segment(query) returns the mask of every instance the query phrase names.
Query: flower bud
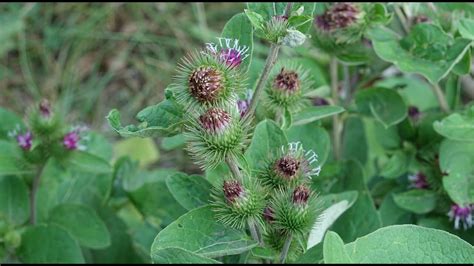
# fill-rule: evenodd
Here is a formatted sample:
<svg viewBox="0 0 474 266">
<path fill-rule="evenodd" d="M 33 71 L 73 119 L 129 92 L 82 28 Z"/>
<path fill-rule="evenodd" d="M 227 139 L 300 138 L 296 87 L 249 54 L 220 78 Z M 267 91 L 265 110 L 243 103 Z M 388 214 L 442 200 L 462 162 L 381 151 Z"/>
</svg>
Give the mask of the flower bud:
<svg viewBox="0 0 474 266">
<path fill-rule="evenodd" d="M 42 118 L 49 118 L 51 116 L 52 112 L 51 106 L 48 100 L 44 99 L 40 102 L 39 107 L 40 114 L 44 117 Z"/>
<path fill-rule="evenodd" d="M 299 185 L 293 192 L 293 203 L 297 205 L 302 205 L 306 204 L 310 195 L 310 191 L 306 186 L 302 185 Z"/>
<path fill-rule="evenodd" d="M 242 198 L 243 194 L 243 188 L 239 181 L 237 180 L 225 180 L 223 184 L 223 191 L 226 199 L 230 204 L 234 203 L 237 199 Z"/>
<path fill-rule="evenodd" d="M 273 209 L 269 206 L 268 206 L 264 209 L 263 213 L 263 217 L 268 223 L 272 223 L 275 220 L 274 213 Z"/>
<path fill-rule="evenodd" d="M 298 90 L 300 82 L 298 78 L 298 73 L 294 72 L 296 71 L 290 71 L 292 70 L 287 71 L 283 68 L 281 68 L 280 73 L 275 77 L 274 82 L 274 88 L 292 93 Z"/>
<path fill-rule="evenodd" d="M 211 102 L 215 101 L 219 93 L 222 89 L 222 75 L 215 68 L 209 67 L 201 67 L 192 72 L 189 78 L 189 86 L 190 92 L 198 101 L 203 102 Z"/>
<path fill-rule="evenodd" d="M 21 235 L 18 231 L 14 230 L 10 231 L 4 236 L 4 238 L 5 246 L 10 249 L 14 249 L 18 248 L 21 244 Z"/>
<path fill-rule="evenodd" d="M 62 142 L 65 148 L 69 150 L 74 150 L 78 149 L 79 150 L 83 150 L 87 147 L 81 144 L 81 142 L 84 138 L 82 135 L 85 130 L 86 132 L 87 128 L 86 127 L 76 126 L 70 131 L 64 135 Z"/>
<path fill-rule="evenodd" d="M 419 189 L 425 189 L 429 188 L 429 183 L 428 183 L 426 175 L 425 175 L 421 172 L 416 173 L 418 174 L 413 175 L 409 175 L 408 178 L 411 184 L 410 183 L 410 187 L 416 188 Z"/>
<path fill-rule="evenodd" d="M 275 172 L 281 176 L 282 176 L 287 179 L 291 179 L 295 178 L 297 174 L 300 167 L 301 162 L 297 159 L 290 156 L 284 156 L 276 161 L 275 166 Z"/>
<path fill-rule="evenodd" d="M 324 13 L 316 17 L 315 22 L 318 29 L 324 32 L 332 31 L 338 29 L 345 28 L 351 25 L 358 19 L 358 15 L 360 11 L 358 9 L 354 4 L 350 3 L 335 3 Z"/>
<path fill-rule="evenodd" d="M 230 116 L 225 110 L 218 108 L 210 108 L 203 114 L 199 117 L 199 121 L 201 125 L 207 132 L 211 134 L 222 133 L 229 125 L 231 117 Z"/>
<path fill-rule="evenodd" d="M 240 229 L 245 227 L 249 219 L 263 225 L 263 219 L 262 214 L 266 203 L 265 199 L 266 195 L 262 188 L 257 182 L 246 177 L 243 181 L 235 179 L 227 179 L 223 181 L 221 189 L 214 188 L 211 195 L 212 199 L 211 205 L 216 214 L 215 217 L 220 221 L 229 226 Z"/>
<path fill-rule="evenodd" d="M 419 120 L 419 119 L 421 115 L 420 111 L 419 110 L 416 106 L 409 106 L 408 111 L 408 115 L 411 119 L 415 121 Z"/>
</svg>

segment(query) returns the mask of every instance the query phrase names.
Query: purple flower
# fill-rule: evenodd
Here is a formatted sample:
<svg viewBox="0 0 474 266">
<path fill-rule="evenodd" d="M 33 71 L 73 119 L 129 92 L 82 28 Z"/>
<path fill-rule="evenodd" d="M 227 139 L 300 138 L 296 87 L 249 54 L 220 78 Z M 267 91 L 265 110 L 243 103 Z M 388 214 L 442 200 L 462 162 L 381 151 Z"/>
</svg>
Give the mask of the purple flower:
<svg viewBox="0 0 474 266">
<path fill-rule="evenodd" d="M 247 99 L 243 100 L 239 100 L 238 99 L 237 104 L 240 114 L 240 116 L 243 117 L 246 113 L 248 110 L 250 103 L 251 102 Z"/>
<path fill-rule="evenodd" d="M 335 3 L 327 10 L 322 14 L 316 17 L 315 22 L 317 28 L 321 30 L 326 32 L 338 29 L 347 27 L 354 23 L 357 19 L 360 12 L 354 4 L 341 2 L 342 3 Z"/>
<path fill-rule="evenodd" d="M 474 211 L 474 204 L 469 204 L 466 206 L 461 206 L 457 204 L 451 205 L 451 209 L 447 215 L 450 217 L 450 221 L 454 221 L 454 227 L 456 230 L 460 228 L 460 223 L 464 224 L 463 225 L 464 230 L 465 230 L 472 227 L 474 222 L 473 220 L 472 213 L 473 209 Z"/>
<path fill-rule="evenodd" d="M 411 183 L 410 187 L 413 187 L 419 189 L 425 189 L 429 188 L 429 184 L 427 181 L 427 177 L 421 172 L 416 173 L 418 174 L 413 175 L 409 175 L 408 178 Z"/>
<path fill-rule="evenodd" d="M 236 67 L 240 65 L 242 61 L 242 55 L 238 50 L 231 48 L 227 49 L 224 49 L 220 51 L 220 55 L 219 56 L 221 60 L 225 62 L 228 66 L 232 67 Z"/>
<path fill-rule="evenodd" d="M 66 148 L 70 150 L 74 150 L 78 148 L 79 146 L 80 137 L 77 131 L 71 131 L 65 135 L 63 139 L 63 143 Z"/>
<path fill-rule="evenodd" d="M 216 56 L 222 61 L 226 63 L 230 68 L 238 67 L 242 62 L 248 55 L 249 48 L 245 45 L 241 46 L 239 44 L 239 40 L 235 39 L 223 38 L 218 38 L 219 43 L 206 43 L 206 51 L 203 51 L 204 54 L 209 55 Z"/>
<path fill-rule="evenodd" d="M 19 145 L 19 146 L 25 150 L 30 150 L 32 145 L 32 135 L 30 131 L 29 131 L 22 135 L 17 135 L 17 137 L 16 138 Z"/>
</svg>

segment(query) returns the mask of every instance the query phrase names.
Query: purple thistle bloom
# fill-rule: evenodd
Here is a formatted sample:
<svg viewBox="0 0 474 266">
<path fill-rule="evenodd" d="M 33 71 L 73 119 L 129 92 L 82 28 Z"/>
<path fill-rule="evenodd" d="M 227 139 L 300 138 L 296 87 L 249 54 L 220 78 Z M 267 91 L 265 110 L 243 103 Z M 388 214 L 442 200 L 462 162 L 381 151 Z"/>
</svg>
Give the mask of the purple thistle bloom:
<svg viewBox="0 0 474 266">
<path fill-rule="evenodd" d="M 242 55 L 238 50 L 231 48 L 227 49 L 224 49 L 220 51 L 220 56 L 219 54 L 220 59 L 224 61 L 228 66 L 232 67 L 236 67 L 240 65 L 242 61 Z"/>
<path fill-rule="evenodd" d="M 30 131 L 29 131 L 22 135 L 18 135 L 17 138 L 16 138 L 19 145 L 19 146 L 25 150 L 30 150 L 32 145 L 32 135 Z"/>
<path fill-rule="evenodd" d="M 429 184 L 427 181 L 427 177 L 421 172 L 416 173 L 418 174 L 413 175 L 409 175 L 408 178 L 411 183 L 410 187 L 413 187 L 419 189 L 425 189 L 429 188 Z"/>
<path fill-rule="evenodd" d="M 239 100 L 238 99 L 237 104 L 240 114 L 240 116 L 243 117 L 246 113 L 248 110 L 250 103 L 251 102 L 247 99 L 243 100 Z"/>
<path fill-rule="evenodd" d="M 65 135 L 63 139 L 63 143 L 66 148 L 70 150 L 74 150 L 78 148 L 79 146 L 80 137 L 77 131 L 71 131 Z"/>
<path fill-rule="evenodd" d="M 468 204 L 467 206 L 463 207 L 457 204 L 451 205 L 451 209 L 447 215 L 450 217 L 450 221 L 454 221 L 454 227 L 456 230 L 460 228 L 460 223 L 464 224 L 463 225 L 464 230 L 465 230 L 472 227 L 474 223 L 472 215 L 472 211 L 474 210 L 474 205 L 472 204 Z"/>
</svg>

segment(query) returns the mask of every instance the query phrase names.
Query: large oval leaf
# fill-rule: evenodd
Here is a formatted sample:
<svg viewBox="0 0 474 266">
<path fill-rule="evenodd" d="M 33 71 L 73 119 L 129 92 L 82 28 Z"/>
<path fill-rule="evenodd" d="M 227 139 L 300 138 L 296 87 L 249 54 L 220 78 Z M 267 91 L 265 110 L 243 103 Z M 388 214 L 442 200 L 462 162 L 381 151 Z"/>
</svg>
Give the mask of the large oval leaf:
<svg viewBox="0 0 474 266">
<path fill-rule="evenodd" d="M 179 218 L 160 232 L 155 239 L 151 249 L 151 254 L 152 258 L 157 254 L 161 253 L 161 249 L 172 248 L 179 248 L 210 258 L 241 253 L 251 249 L 257 245 L 257 242 L 253 241 L 247 234 L 242 231 L 234 229 L 224 225 L 216 220 L 213 212 L 210 206 L 203 206 L 187 213 Z"/>
<path fill-rule="evenodd" d="M 84 205 L 78 204 L 62 204 L 55 207 L 51 212 L 49 223 L 60 226 L 71 234 L 74 238 L 78 240 L 81 245 L 91 248 L 98 249 L 106 247 L 110 245 L 110 235 L 106 226 L 93 209 Z"/>
<path fill-rule="evenodd" d="M 166 180 L 166 184 L 169 190 L 173 196 L 182 206 L 188 210 L 191 210 L 209 203 L 211 190 L 212 186 L 207 180 L 200 176 L 196 175 L 188 175 L 184 173 L 178 173 L 173 175 L 169 175 Z"/>
<path fill-rule="evenodd" d="M 456 236 L 440 230 L 413 225 L 395 225 L 382 228 L 355 241 L 345 246 L 348 254 L 353 263 L 474 263 L 474 248 L 468 243 Z"/>
<path fill-rule="evenodd" d="M 0 176 L 0 220 L 4 219 L 11 223 L 15 225 L 20 225 L 27 221 L 29 217 L 30 207 L 28 192 L 28 189 L 26 185 L 23 180 L 16 176 Z"/>
<path fill-rule="evenodd" d="M 22 262 L 29 263 L 85 263 L 85 261 L 78 243 L 74 240 L 68 232 L 58 226 L 52 225 L 47 226 L 43 225 L 28 228 L 22 236 L 22 244 L 18 252 L 19 257 Z"/>
</svg>

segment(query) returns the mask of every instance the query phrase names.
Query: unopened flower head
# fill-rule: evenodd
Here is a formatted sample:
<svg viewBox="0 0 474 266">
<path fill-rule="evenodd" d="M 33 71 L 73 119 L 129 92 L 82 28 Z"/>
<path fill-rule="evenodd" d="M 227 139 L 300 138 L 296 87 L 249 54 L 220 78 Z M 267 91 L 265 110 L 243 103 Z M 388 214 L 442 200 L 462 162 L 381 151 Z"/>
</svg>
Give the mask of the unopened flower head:
<svg viewBox="0 0 474 266">
<path fill-rule="evenodd" d="M 233 179 L 232 180 L 228 180 L 224 181 L 223 186 L 223 190 L 226 200 L 230 203 L 234 203 L 237 199 L 242 198 L 243 194 L 244 194 L 244 190 L 241 183 L 237 180 Z"/>
<path fill-rule="evenodd" d="M 333 4 L 326 12 L 316 17 L 315 21 L 316 27 L 322 31 L 327 32 L 332 31 L 338 29 L 345 28 L 353 24 L 358 18 L 360 12 L 354 4 L 345 2 Z"/>
<path fill-rule="evenodd" d="M 300 88 L 300 81 L 298 77 L 298 73 L 292 70 L 287 70 L 286 71 L 284 67 L 282 67 L 278 75 L 275 77 L 274 82 L 274 88 L 292 93 L 296 91 Z"/>
<path fill-rule="evenodd" d="M 298 166 L 301 170 L 303 176 L 310 178 L 315 175 L 319 175 L 321 170 L 321 166 L 318 162 L 318 155 L 312 150 L 307 150 L 303 149 L 301 142 L 290 142 L 286 148 L 283 146 L 281 147 L 282 153 L 286 154 L 299 160 L 299 164 Z"/>
<path fill-rule="evenodd" d="M 203 52 L 216 56 L 220 60 L 226 63 L 230 67 L 238 67 L 248 56 L 249 47 L 244 45 L 239 45 L 239 40 L 235 39 L 225 38 L 219 37 L 217 43 L 207 43 L 206 46 L 207 51 Z"/>
<path fill-rule="evenodd" d="M 306 204 L 310 196 L 310 190 L 305 185 L 301 185 L 297 187 L 296 187 L 294 191 L 293 192 L 293 197 L 292 199 L 294 204 L 301 205 L 302 205 Z"/>
<path fill-rule="evenodd" d="M 419 119 L 421 114 L 419 110 L 416 106 L 409 106 L 408 111 L 408 115 L 411 119 L 415 120 L 415 121 Z"/>
<path fill-rule="evenodd" d="M 269 223 L 273 222 L 275 219 L 275 215 L 274 211 L 271 206 L 266 206 L 263 212 L 263 218 Z"/>
<path fill-rule="evenodd" d="M 419 172 L 413 175 L 409 175 L 408 178 L 411 184 L 410 183 L 410 187 L 421 189 L 425 189 L 429 188 L 429 183 L 428 183 L 426 175 L 425 175 L 421 172 Z"/>
<path fill-rule="evenodd" d="M 231 118 L 229 113 L 228 113 L 224 110 L 220 108 L 212 107 L 199 117 L 199 121 L 202 127 L 208 132 L 212 134 L 221 133 L 229 126 L 230 120 Z"/>
<path fill-rule="evenodd" d="M 450 221 L 454 221 L 454 227 L 457 231 L 458 228 L 459 230 L 461 223 L 462 225 L 465 231 L 466 230 L 472 227 L 474 223 L 473 217 L 472 213 L 474 209 L 474 204 L 468 204 L 464 206 L 458 205 L 459 204 L 455 204 L 451 206 L 451 210 L 449 211 L 448 216 L 450 217 Z"/>
<path fill-rule="evenodd" d="M 39 107 L 39 109 L 41 116 L 45 118 L 49 118 L 51 116 L 52 112 L 52 108 L 48 100 L 44 99 L 40 102 Z"/>
<path fill-rule="evenodd" d="M 210 102 L 215 101 L 219 94 L 222 89 L 222 80 L 223 78 L 221 74 L 217 69 L 210 67 L 202 67 L 197 69 L 190 75 L 189 80 L 189 86 L 190 92 L 198 101 L 203 102 Z"/>
<path fill-rule="evenodd" d="M 247 90 L 246 98 L 244 99 L 239 99 L 237 102 L 237 107 L 238 107 L 241 118 L 246 114 L 250 105 L 252 96 L 252 92 L 251 90 Z"/>
</svg>

